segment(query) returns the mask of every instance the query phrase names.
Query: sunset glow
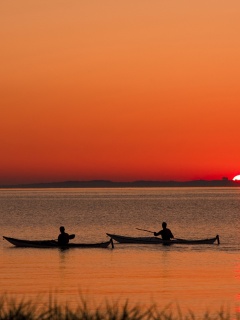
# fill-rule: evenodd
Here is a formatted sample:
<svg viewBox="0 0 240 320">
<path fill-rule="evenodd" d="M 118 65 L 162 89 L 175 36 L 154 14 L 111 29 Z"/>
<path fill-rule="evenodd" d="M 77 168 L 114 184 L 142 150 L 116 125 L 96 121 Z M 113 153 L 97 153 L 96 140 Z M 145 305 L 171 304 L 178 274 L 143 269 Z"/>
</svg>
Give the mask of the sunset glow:
<svg viewBox="0 0 240 320">
<path fill-rule="evenodd" d="M 150 3 L 146 1 L 77 1 L 73 0 L 65 2 L 36 0 L 32 1 L 23 0 L 19 2 L 1 1 L 0 8 L 1 49 L 0 54 L 1 71 L 0 86 L 0 143 L 1 147 L 0 168 L 0 184 L 69 180 L 107 179 L 116 181 L 147 180 L 170 180 L 221 179 L 224 175 L 232 179 L 239 167 L 240 152 L 238 147 L 240 106 L 239 86 L 240 80 L 240 19 L 240 4 L 239 0 L 223 1 L 154 1 Z"/>
</svg>

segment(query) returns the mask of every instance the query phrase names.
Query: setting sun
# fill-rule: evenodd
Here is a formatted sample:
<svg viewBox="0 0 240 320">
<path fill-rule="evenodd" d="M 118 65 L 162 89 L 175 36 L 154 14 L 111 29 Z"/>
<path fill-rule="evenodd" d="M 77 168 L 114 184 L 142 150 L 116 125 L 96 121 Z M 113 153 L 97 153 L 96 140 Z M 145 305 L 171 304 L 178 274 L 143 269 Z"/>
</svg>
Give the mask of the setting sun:
<svg viewBox="0 0 240 320">
<path fill-rule="evenodd" d="M 236 175 L 233 179 L 233 181 L 240 181 L 240 175 Z"/>
</svg>

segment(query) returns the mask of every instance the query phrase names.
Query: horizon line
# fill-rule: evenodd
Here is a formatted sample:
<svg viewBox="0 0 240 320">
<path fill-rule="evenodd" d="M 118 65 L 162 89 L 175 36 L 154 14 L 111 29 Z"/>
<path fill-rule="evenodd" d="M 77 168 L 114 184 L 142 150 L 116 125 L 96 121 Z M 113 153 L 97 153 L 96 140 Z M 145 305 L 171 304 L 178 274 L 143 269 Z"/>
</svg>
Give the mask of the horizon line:
<svg viewBox="0 0 240 320">
<path fill-rule="evenodd" d="M 61 181 L 41 182 L 26 183 L 8 184 L 4 184 L 0 185 L 0 189 L 7 188 L 35 188 L 39 187 L 46 188 L 57 187 L 61 188 L 68 187 L 78 188 L 89 187 L 132 187 L 149 187 L 154 186 L 158 187 L 171 186 L 217 186 L 236 186 L 240 185 L 240 181 L 229 180 L 228 178 L 224 177 L 221 179 L 216 179 L 210 180 L 206 179 L 184 180 L 186 181 L 172 180 L 144 180 L 122 181 L 116 181 L 100 179 L 86 180 L 65 180 Z"/>
</svg>

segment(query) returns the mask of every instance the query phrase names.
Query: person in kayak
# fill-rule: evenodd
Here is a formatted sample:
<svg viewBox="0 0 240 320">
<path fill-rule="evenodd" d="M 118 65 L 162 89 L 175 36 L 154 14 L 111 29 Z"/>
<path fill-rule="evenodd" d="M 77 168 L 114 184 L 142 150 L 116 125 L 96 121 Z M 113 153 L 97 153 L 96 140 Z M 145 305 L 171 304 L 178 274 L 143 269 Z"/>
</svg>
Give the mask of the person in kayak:
<svg viewBox="0 0 240 320">
<path fill-rule="evenodd" d="M 65 232 L 65 230 L 64 226 L 61 226 L 60 229 L 60 233 L 58 237 L 58 243 L 61 245 L 67 245 L 69 242 L 69 240 L 74 238 L 75 236 L 74 234 L 70 235 L 69 234 Z"/>
<path fill-rule="evenodd" d="M 158 232 L 154 232 L 154 236 L 162 235 L 161 236 L 164 241 L 165 240 L 170 240 L 171 238 L 175 238 L 174 237 L 170 229 L 167 228 L 167 224 L 168 223 L 164 222 L 162 224 L 162 230 L 161 230 Z"/>
</svg>

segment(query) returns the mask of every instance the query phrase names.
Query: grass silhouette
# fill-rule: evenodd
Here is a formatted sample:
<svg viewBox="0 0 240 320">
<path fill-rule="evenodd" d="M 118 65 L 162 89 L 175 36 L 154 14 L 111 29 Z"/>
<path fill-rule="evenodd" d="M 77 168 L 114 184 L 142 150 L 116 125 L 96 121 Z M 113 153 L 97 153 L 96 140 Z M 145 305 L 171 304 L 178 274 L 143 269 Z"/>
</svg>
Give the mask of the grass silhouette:
<svg viewBox="0 0 240 320">
<path fill-rule="evenodd" d="M 145 309 L 138 305 L 131 307 L 127 301 L 121 306 L 117 303 L 109 304 L 107 301 L 104 306 L 99 306 L 93 310 L 85 300 L 81 298 L 79 305 L 74 309 L 68 307 L 67 302 L 65 305 L 57 303 L 57 301 L 50 298 L 48 303 L 43 306 L 39 306 L 37 302 L 23 299 L 17 302 L 16 300 L 5 295 L 0 298 L 0 320 L 196 320 L 200 319 L 205 320 L 228 320 L 233 319 L 229 311 L 222 309 L 217 314 L 211 314 L 207 312 L 200 317 L 194 315 L 194 313 L 190 311 L 184 315 L 179 307 L 173 308 L 169 305 L 161 310 L 155 305 Z M 236 314 L 234 317 L 235 320 L 240 320 L 240 315 Z"/>
</svg>

